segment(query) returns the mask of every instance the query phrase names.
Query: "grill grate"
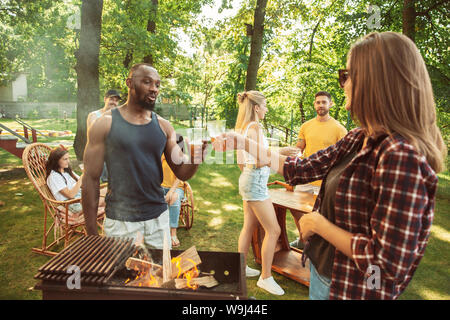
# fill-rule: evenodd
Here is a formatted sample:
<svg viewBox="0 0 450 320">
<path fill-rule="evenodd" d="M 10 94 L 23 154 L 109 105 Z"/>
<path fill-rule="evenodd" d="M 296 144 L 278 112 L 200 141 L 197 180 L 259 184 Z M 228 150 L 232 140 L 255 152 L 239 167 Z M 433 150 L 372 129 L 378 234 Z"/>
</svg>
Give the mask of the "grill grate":
<svg viewBox="0 0 450 320">
<path fill-rule="evenodd" d="M 81 274 L 81 283 L 88 284 L 104 285 L 107 281 L 136 249 L 132 239 L 128 238 L 120 238 L 93 236 L 85 236 L 80 238 L 42 266 L 34 277 L 36 279 L 61 282 L 66 281 L 72 274 L 67 272 L 68 268 L 72 265 L 79 267 Z"/>
</svg>

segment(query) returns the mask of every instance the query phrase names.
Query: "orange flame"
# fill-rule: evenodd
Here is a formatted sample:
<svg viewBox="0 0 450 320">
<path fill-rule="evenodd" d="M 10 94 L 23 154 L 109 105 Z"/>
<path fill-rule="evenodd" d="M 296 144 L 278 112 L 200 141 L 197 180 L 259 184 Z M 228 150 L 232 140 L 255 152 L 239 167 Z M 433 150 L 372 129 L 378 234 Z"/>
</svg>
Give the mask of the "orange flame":
<svg viewBox="0 0 450 320">
<path fill-rule="evenodd" d="M 184 272 L 183 278 L 187 279 L 186 284 L 187 286 L 192 289 L 195 290 L 198 288 L 198 285 L 191 285 L 191 280 L 199 275 L 199 273 L 198 269 L 194 261 L 190 259 L 187 260 L 191 261 L 194 265 L 194 267 L 190 270 L 185 273 Z"/>
<path fill-rule="evenodd" d="M 177 279 L 181 277 L 186 280 L 187 287 L 196 290 L 199 286 L 195 284 L 191 284 L 192 279 L 198 277 L 200 273 L 195 262 L 191 259 L 187 259 L 195 266 L 191 269 L 183 273 L 181 267 L 182 258 L 178 257 L 171 258 L 171 262 L 178 270 Z M 152 287 L 160 287 L 162 283 L 159 283 L 157 278 L 154 277 L 151 272 L 142 272 L 138 273 L 134 281 L 139 280 L 136 286 L 143 287 L 141 286 Z M 125 281 L 125 285 L 132 280 L 128 279 Z"/>
<path fill-rule="evenodd" d="M 156 278 L 150 273 L 149 276 L 151 277 L 145 277 L 147 278 L 145 282 L 144 283 L 145 286 L 151 287 L 158 286 L 158 282 Z"/>
<path fill-rule="evenodd" d="M 178 270 L 177 278 L 179 278 L 180 277 L 182 273 L 181 266 L 181 258 L 179 257 L 175 257 L 171 259 L 171 263 L 175 265 Z"/>
</svg>

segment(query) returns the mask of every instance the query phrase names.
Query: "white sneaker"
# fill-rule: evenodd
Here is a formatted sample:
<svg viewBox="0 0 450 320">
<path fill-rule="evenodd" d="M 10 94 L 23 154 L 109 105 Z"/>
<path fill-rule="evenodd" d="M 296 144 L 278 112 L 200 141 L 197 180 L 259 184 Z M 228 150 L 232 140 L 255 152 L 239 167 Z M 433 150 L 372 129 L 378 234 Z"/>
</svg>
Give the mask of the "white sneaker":
<svg viewBox="0 0 450 320">
<path fill-rule="evenodd" d="M 277 295 L 284 295 L 285 292 L 284 291 L 275 281 L 273 277 L 272 275 L 271 277 L 264 279 L 263 280 L 261 276 L 257 282 L 257 286 L 267 291 L 272 294 Z"/>
<path fill-rule="evenodd" d="M 260 271 L 249 267 L 247 265 L 246 267 L 246 277 L 255 277 L 259 275 L 260 275 Z"/>
</svg>

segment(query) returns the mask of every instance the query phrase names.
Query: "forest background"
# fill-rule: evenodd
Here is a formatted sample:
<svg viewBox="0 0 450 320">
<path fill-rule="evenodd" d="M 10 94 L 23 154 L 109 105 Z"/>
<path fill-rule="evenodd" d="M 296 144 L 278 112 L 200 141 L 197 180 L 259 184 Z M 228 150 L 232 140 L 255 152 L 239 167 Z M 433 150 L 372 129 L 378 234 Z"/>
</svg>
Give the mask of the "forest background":
<svg viewBox="0 0 450 320">
<path fill-rule="evenodd" d="M 330 114 L 349 128 L 355 127 L 344 107 L 344 95 L 337 82 L 337 69 L 345 68 L 347 55 L 351 45 L 359 38 L 373 31 L 391 31 L 402 32 L 414 40 L 426 62 L 433 86 L 438 113 L 438 123 L 446 142 L 450 141 L 449 82 L 449 2 L 436 0 L 360 0 L 233 0 L 106 0 L 100 1 L 0 0 L 0 85 L 8 83 L 20 72 L 26 73 L 28 78 L 28 101 L 77 102 L 78 131 L 75 141 L 75 151 L 80 160 L 85 142 L 85 120 L 88 113 L 101 107 L 103 93 L 113 87 L 126 93 L 125 81 L 130 67 L 137 62 L 150 62 L 161 74 L 162 84 L 160 98 L 176 104 L 200 107 L 202 119 L 227 119 L 227 127 L 233 127 L 237 112 L 236 94 L 247 89 L 258 89 L 267 96 L 269 111 L 264 124 L 296 131 L 303 122 L 316 116 L 313 106 L 314 94 L 321 90 L 330 91 L 335 104 Z"/>
</svg>

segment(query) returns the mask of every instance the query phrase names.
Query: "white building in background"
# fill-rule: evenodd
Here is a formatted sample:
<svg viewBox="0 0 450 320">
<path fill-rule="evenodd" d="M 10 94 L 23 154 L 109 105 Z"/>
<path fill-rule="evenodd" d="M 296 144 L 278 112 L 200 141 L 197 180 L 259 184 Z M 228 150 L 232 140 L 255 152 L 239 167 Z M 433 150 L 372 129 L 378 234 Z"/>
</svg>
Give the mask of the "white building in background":
<svg viewBox="0 0 450 320">
<path fill-rule="evenodd" d="M 15 80 L 9 83 L 5 86 L 0 86 L 0 101 L 8 102 L 27 101 L 27 78 L 25 73 L 19 73 L 15 79 Z"/>
</svg>

